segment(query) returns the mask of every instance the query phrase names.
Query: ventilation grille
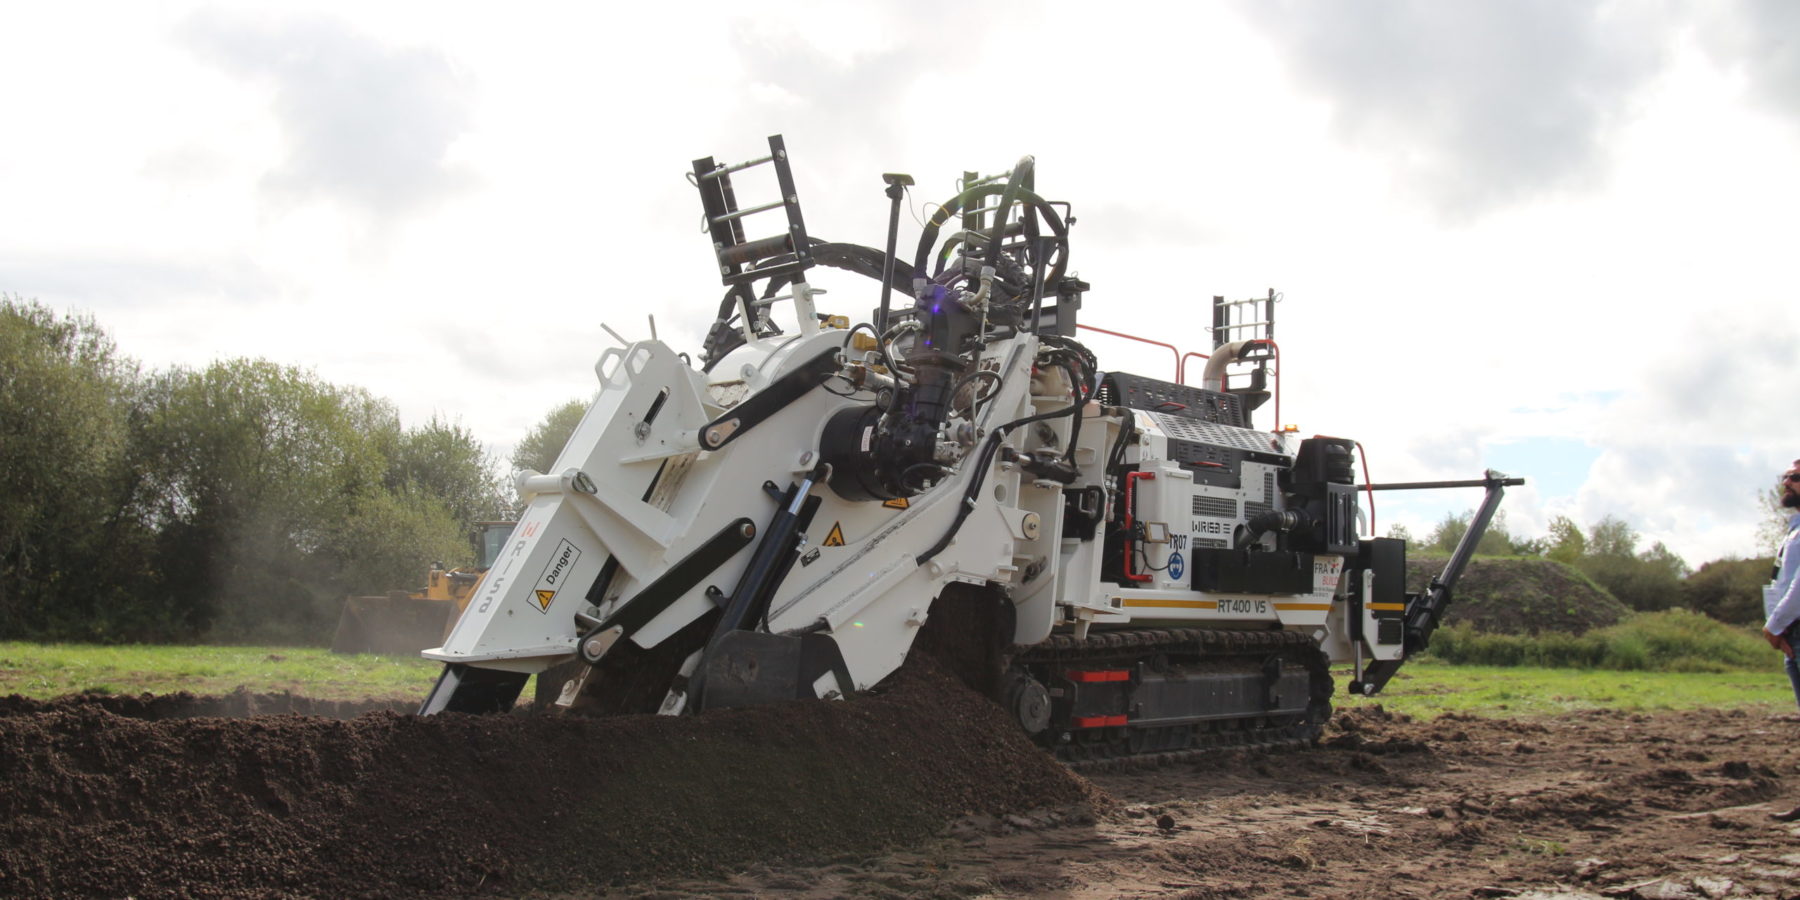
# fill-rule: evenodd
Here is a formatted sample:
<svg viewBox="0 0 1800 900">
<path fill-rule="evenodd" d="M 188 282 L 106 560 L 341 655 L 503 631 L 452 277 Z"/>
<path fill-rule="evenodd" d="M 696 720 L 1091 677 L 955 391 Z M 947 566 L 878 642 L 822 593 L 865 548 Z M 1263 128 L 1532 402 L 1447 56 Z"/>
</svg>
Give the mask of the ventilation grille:
<svg viewBox="0 0 1800 900">
<path fill-rule="evenodd" d="M 1197 495 L 1192 498 L 1192 515 L 1201 516 L 1236 520 L 1238 516 L 1237 500 L 1230 498 Z"/>
<path fill-rule="evenodd" d="M 1275 475 L 1273 471 L 1265 471 L 1263 482 L 1263 499 L 1259 501 L 1246 501 L 1245 506 L 1245 517 L 1250 518 L 1262 513 L 1272 511 L 1275 491 Z"/>
<path fill-rule="evenodd" d="M 1152 411 L 1148 413 L 1164 433 L 1174 438 L 1214 445 L 1230 447 L 1258 454 L 1280 454 L 1279 450 L 1272 447 L 1269 437 L 1261 432 L 1211 423 Z"/>
</svg>

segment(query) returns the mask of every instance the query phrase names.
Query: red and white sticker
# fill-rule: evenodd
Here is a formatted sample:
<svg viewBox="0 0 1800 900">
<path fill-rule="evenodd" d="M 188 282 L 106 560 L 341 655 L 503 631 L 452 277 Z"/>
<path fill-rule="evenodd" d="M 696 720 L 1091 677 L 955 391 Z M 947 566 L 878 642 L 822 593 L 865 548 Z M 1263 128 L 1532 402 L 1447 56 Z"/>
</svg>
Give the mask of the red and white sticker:
<svg viewBox="0 0 1800 900">
<path fill-rule="evenodd" d="M 1339 584 L 1344 560 L 1340 557 L 1315 557 L 1315 589 L 1335 591 Z"/>
</svg>

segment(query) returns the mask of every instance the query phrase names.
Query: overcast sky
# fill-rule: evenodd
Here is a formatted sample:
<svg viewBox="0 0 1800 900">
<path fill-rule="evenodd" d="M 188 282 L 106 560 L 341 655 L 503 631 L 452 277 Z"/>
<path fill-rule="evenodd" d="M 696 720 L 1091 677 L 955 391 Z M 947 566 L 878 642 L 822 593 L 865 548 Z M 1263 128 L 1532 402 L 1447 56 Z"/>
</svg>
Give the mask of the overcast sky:
<svg viewBox="0 0 1800 900">
<path fill-rule="evenodd" d="M 1042 194 L 1074 204 L 1072 267 L 1092 285 L 1082 321 L 1207 349 L 1208 297 L 1279 293 L 1283 422 L 1363 442 L 1375 481 L 1473 478 L 1489 465 L 1531 479 L 1505 502 L 1512 531 L 1535 536 L 1558 513 L 1587 524 L 1613 513 L 1694 563 L 1756 551 L 1757 497 L 1800 451 L 1800 307 L 1795 270 L 1800 182 L 1800 4 L 1774 0 L 1729 3 L 1447 2 L 687 4 L 625 10 L 595 6 L 356 3 L 7 5 L 0 18 L 0 291 L 95 315 L 127 354 L 157 367 L 259 355 L 391 398 L 411 425 L 438 414 L 468 425 L 502 457 L 550 407 L 591 391 L 607 324 L 630 338 L 648 336 L 647 312 L 676 349 L 696 350 L 720 293 L 687 171 L 694 157 L 759 157 L 767 134 L 785 133 L 812 234 L 879 246 L 887 218 L 880 173 L 913 174 L 912 213 L 952 195 L 962 170 L 1000 171 L 1032 153 Z M 1404 523 L 1416 536 L 1480 498 L 1468 491 L 1378 498 L 1377 529 Z M 1093 337 L 1104 367 L 1172 378 L 1160 352 Z M 823 278 L 826 308 L 861 316 L 874 304 L 875 281 Z"/>
</svg>

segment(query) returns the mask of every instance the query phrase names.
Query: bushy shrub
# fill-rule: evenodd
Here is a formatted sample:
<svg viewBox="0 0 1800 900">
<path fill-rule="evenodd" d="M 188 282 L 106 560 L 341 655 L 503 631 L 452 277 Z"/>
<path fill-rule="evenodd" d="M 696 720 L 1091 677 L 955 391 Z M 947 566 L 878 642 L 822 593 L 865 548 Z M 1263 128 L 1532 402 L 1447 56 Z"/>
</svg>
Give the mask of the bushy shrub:
<svg viewBox="0 0 1800 900">
<path fill-rule="evenodd" d="M 1434 634 L 1428 652 L 1431 657 L 1453 664 L 1689 672 L 1713 672 L 1768 668 L 1773 662 L 1772 650 L 1750 630 L 1726 624 L 1686 609 L 1634 614 L 1618 624 L 1579 635 L 1546 633 L 1535 636 L 1481 632 L 1466 624 L 1443 627 Z"/>
<path fill-rule="evenodd" d="M 1760 625 L 1765 617 L 1761 589 L 1772 577 L 1772 557 L 1748 559 L 1722 559 L 1706 563 L 1685 580 L 1685 606 L 1724 622 L 1745 625 Z"/>
</svg>

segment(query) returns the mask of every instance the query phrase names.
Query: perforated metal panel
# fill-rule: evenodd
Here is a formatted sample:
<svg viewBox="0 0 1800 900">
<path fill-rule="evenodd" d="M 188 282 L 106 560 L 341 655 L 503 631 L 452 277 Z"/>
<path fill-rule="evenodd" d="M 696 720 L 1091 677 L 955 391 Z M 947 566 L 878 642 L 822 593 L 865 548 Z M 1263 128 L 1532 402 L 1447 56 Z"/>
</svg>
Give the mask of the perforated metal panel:
<svg viewBox="0 0 1800 900">
<path fill-rule="evenodd" d="M 1241 428 L 1220 425 L 1191 418 L 1149 411 L 1151 417 L 1159 429 L 1172 438 L 1212 445 L 1229 447 L 1253 453 L 1283 455 L 1271 446 L 1271 438 L 1264 433 Z"/>
<path fill-rule="evenodd" d="M 1245 501 L 1245 517 L 1250 518 L 1262 513 L 1272 511 L 1275 492 L 1275 473 L 1271 471 L 1265 471 L 1263 481 L 1263 499 L 1259 501 Z"/>
<path fill-rule="evenodd" d="M 1192 514 L 1196 516 L 1204 516 L 1234 520 L 1238 518 L 1238 505 L 1236 500 L 1231 498 L 1196 495 L 1192 499 Z"/>
</svg>

